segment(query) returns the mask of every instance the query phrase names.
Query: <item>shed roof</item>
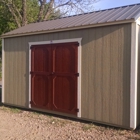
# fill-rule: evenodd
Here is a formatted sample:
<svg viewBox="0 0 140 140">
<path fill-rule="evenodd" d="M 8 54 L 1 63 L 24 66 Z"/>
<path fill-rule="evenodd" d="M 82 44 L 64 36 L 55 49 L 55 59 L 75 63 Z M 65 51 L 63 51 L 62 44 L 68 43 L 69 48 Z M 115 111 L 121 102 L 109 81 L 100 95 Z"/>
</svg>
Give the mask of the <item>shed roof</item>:
<svg viewBox="0 0 140 140">
<path fill-rule="evenodd" d="M 93 27 L 98 26 L 108 25 L 115 24 L 128 23 L 136 21 L 139 18 L 140 14 L 140 3 L 138 4 L 130 5 L 114 8 L 104 10 L 96 11 L 88 13 L 82 14 L 66 17 L 61 18 L 54 20 L 50 20 L 42 22 L 32 23 L 14 30 L 3 35 L 2 34 L 2 38 L 17 36 L 29 35 L 34 34 L 47 33 L 52 32 L 69 30 L 85 28 Z"/>
</svg>

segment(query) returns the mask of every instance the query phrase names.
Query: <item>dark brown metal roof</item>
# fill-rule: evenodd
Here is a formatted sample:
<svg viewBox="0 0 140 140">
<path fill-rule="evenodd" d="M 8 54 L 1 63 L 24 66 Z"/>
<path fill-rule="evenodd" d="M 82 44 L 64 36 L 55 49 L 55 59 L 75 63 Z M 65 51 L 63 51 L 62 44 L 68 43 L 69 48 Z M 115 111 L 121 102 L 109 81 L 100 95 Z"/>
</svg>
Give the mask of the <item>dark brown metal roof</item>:
<svg viewBox="0 0 140 140">
<path fill-rule="evenodd" d="M 101 25 L 106 24 L 108 25 L 114 23 L 118 24 L 120 22 L 132 22 L 136 20 L 137 20 L 140 15 L 140 4 L 133 4 L 135 5 L 131 5 L 120 7 L 109 9 L 83 14 L 72 16 L 62 18 L 54 20 L 47 21 L 35 23 L 32 23 L 25 26 L 12 31 L 5 34 L 1 37 L 18 36 L 33 34 L 36 34 L 46 32 L 46 33 L 49 32 L 68 30 L 91 27 L 96 25 L 97 26 L 103 26 Z"/>
</svg>

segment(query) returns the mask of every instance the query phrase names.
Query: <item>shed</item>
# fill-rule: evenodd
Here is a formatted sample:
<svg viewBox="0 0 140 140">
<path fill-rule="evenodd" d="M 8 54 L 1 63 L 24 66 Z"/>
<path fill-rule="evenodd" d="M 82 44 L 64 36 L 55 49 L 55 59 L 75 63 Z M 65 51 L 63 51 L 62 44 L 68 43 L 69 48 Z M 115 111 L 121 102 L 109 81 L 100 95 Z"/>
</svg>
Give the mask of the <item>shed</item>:
<svg viewBox="0 0 140 140">
<path fill-rule="evenodd" d="M 119 127 L 134 129 L 140 124 L 140 19 L 140 4 L 125 6 L 83 14 L 37 23 L 32 23 L 5 34 L 1 36 L 2 40 L 2 86 L 2 102 L 7 105 L 25 108 L 30 108 L 35 110 L 77 118 Z"/>
</svg>

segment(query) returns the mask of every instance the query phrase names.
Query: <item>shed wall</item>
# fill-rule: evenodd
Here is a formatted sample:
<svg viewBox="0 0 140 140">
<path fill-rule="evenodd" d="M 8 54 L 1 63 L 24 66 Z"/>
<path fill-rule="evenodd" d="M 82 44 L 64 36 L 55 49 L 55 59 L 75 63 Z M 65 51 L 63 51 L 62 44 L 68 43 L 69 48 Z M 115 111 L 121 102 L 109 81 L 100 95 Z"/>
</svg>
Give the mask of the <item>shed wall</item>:
<svg viewBox="0 0 140 140">
<path fill-rule="evenodd" d="M 86 29 L 71 31 L 38 35 L 28 36 L 23 37 L 9 38 L 5 39 L 5 45 L 4 49 L 5 53 L 5 72 L 4 74 L 5 78 L 4 82 L 5 86 L 5 103 L 9 104 L 16 105 L 23 107 L 28 107 L 29 103 L 29 47 L 28 42 L 46 41 L 63 39 L 80 38 L 82 37 L 82 70 L 81 101 L 81 115 L 83 119 L 87 119 L 115 125 L 120 125 L 124 127 L 130 127 L 130 66 L 131 32 L 131 24 L 121 24 L 123 25 L 118 25 Z"/>
</svg>

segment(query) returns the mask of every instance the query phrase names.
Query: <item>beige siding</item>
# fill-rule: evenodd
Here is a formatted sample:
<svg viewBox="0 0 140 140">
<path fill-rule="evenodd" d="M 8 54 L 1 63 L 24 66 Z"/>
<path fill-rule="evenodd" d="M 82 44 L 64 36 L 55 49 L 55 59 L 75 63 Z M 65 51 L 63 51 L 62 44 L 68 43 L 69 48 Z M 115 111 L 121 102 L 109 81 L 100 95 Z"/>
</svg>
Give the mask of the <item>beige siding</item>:
<svg viewBox="0 0 140 140">
<path fill-rule="evenodd" d="M 120 25 L 118 26 L 114 26 L 98 28 L 89 31 L 89 34 L 86 36 L 90 36 L 85 47 L 83 45 L 82 61 L 84 66 L 82 66 L 82 117 L 92 119 L 90 120 L 102 121 L 106 123 L 110 123 L 115 124 L 122 125 L 129 128 L 130 120 L 130 90 L 129 92 L 130 86 L 130 55 L 131 49 L 130 51 L 131 45 L 131 26 L 129 25 L 124 26 Z"/>
<path fill-rule="evenodd" d="M 45 34 L 14 38 L 5 39 L 5 103 L 16 105 L 24 107 L 24 106 L 28 107 L 29 81 L 29 49 L 28 42 L 32 42 L 54 40 L 63 39 L 78 38 L 82 37 L 82 83 L 81 108 L 82 118 L 105 123 L 109 123 L 115 125 L 121 125 L 125 127 L 129 127 L 130 115 L 130 91 L 129 93 L 130 85 L 130 49 L 131 41 L 130 43 L 131 31 L 131 24 L 120 25 L 110 26 L 95 28 L 86 29 L 64 32 Z"/>
</svg>

